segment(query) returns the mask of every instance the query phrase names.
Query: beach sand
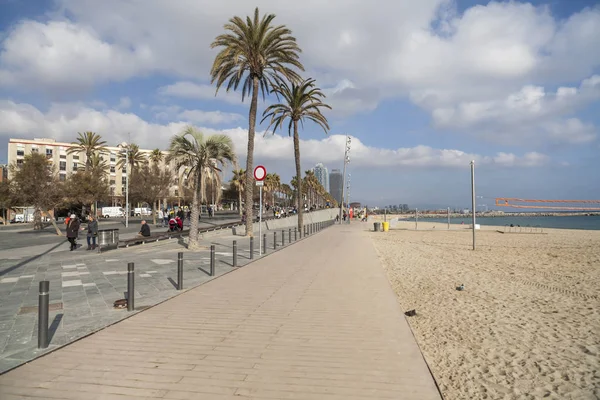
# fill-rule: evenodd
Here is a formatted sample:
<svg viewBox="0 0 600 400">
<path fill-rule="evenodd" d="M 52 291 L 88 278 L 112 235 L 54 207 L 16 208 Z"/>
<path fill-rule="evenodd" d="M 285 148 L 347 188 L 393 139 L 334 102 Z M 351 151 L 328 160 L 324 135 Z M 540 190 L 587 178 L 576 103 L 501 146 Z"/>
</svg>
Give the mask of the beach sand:
<svg viewBox="0 0 600 400">
<path fill-rule="evenodd" d="M 600 231 L 560 230 L 544 229 L 544 234 L 500 234 L 495 227 L 483 226 L 477 233 L 477 250 L 472 252 L 472 233 L 465 227 L 454 227 L 448 232 L 445 224 L 419 222 L 419 231 L 414 231 L 414 222 L 399 222 L 396 231 L 369 233 L 385 266 L 393 288 L 404 311 L 415 309 L 418 315 L 407 319 L 446 400 L 463 399 L 600 399 Z M 465 285 L 464 291 L 455 290 L 461 284 Z"/>
</svg>

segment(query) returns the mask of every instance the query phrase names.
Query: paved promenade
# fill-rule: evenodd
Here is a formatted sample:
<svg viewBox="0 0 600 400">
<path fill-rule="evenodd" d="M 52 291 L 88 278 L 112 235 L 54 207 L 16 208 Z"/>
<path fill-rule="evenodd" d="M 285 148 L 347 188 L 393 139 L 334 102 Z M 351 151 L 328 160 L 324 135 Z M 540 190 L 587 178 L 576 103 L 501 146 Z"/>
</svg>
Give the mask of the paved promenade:
<svg viewBox="0 0 600 400">
<path fill-rule="evenodd" d="M 159 398 L 172 399 L 420 399 L 441 399 L 368 237 L 363 231 L 368 225 L 357 223 L 327 229 L 287 248 L 216 279 L 28 364 L 0 376 L 0 399 L 7 400 L 26 398 L 91 399 Z"/>
</svg>

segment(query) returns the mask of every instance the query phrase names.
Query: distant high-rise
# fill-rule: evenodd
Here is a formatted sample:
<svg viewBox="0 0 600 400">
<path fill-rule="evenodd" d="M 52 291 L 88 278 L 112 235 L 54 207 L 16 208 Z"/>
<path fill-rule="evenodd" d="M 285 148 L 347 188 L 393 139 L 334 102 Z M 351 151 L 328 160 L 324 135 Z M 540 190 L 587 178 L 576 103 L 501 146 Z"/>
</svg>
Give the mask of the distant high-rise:
<svg viewBox="0 0 600 400">
<path fill-rule="evenodd" d="M 343 177 L 341 171 L 338 169 L 332 169 L 332 170 L 329 176 L 330 192 L 329 192 L 335 200 L 337 200 L 341 205 L 342 201 L 342 197 Z"/>
<path fill-rule="evenodd" d="M 321 163 L 317 163 L 313 170 L 316 178 L 318 181 L 324 188 L 328 193 L 330 189 L 329 184 L 329 175 L 327 167 L 326 167 Z"/>
</svg>

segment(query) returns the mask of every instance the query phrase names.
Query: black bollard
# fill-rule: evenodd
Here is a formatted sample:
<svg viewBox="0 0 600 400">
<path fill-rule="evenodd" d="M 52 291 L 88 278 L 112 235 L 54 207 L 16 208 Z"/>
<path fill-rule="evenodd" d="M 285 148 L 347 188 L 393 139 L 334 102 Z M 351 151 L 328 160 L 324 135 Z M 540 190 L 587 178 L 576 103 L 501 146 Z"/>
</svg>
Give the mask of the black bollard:
<svg viewBox="0 0 600 400">
<path fill-rule="evenodd" d="M 237 242 L 235 239 L 233 242 L 233 267 L 236 268 L 237 266 Z"/>
<path fill-rule="evenodd" d="M 183 252 L 178 252 L 178 256 L 177 275 L 177 290 L 182 290 L 183 288 Z"/>
<path fill-rule="evenodd" d="M 215 245 L 211 245 L 210 250 L 210 276 L 215 276 Z"/>
<path fill-rule="evenodd" d="M 294 241 L 297 241 L 297 235 L 298 231 L 296 226 L 294 229 Z"/>
<path fill-rule="evenodd" d="M 250 237 L 250 259 L 253 259 L 254 257 L 254 237 Z"/>
<path fill-rule="evenodd" d="M 38 316 L 38 349 L 44 349 L 48 347 L 48 331 L 49 309 L 49 281 L 40 281 L 39 284 Z"/>
<path fill-rule="evenodd" d="M 267 234 L 265 234 L 267 233 L 263 234 L 263 254 L 266 254 L 267 252 Z"/>
<path fill-rule="evenodd" d="M 134 304 L 134 292 L 135 288 L 134 275 L 134 263 L 128 263 L 127 286 L 127 307 L 128 311 L 132 311 L 135 309 Z"/>
<path fill-rule="evenodd" d="M 292 241 L 292 235 L 291 231 L 292 232 L 291 228 L 289 228 L 288 241 L 291 245 Z"/>
<path fill-rule="evenodd" d="M 281 232 L 282 243 L 282 247 L 285 246 L 285 232 L 283 229 Z"/>
<path fill-rule="evenodd" d="M 273 235 L 274 237 L 273 249 L 276 249 L 277 247 L 277 232 L 272 232 L 275 234 Z"/>
</svg>

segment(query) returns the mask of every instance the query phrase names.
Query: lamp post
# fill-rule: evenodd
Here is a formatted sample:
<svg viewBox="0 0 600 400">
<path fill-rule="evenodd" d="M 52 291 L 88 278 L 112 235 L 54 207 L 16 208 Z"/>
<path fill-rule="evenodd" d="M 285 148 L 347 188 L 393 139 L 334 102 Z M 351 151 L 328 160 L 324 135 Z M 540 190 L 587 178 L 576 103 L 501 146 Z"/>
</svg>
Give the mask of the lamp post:
<svg viewBox="0 0 600 400">
<path fill-rule="evenodd" d="M 350 161 L 349 154 L 351 142 L 351 138 L 348 134 L 346 137 L 346 142 L 344 159 L 343 174 L 342 191 L 340 200 L 341 204 L 340 203 L 339 220 L 340 224 L 342 223 L 343 219 L 342 220 L 343 215 L 344 199 L 344 189 L 346 185 L 346 180 L 345 182 L 347 165 Z"/>
<path fill-rule="evenodd" d="M 129 147 L 128 143 L 124 142 L 122 142 L 120 146 L 120 147 L 125 149 L 124 152 L 125 152 L 126 164 L 125 172 L 126 176 L 126 192 L 125 219 L 125 225 L 126 229 L 128 227 L 129 215 Z"/>
<path fill-rule="evenodd" d="M 348 212 L 348 224 L 349 224 L 351 219 L 350 216 L 350 207 L 349 203 L 350 195 L 350 182 L 351 174 L 348 174 L 348 178 L 346 190 L 346 204 L 349 211 Z"/>
<path fill-rule="evenodd" d="M 476 235 L 475 231 L 476 219 L 476 204 L 475 185 L 474 170 L 475 162 L 474 160 L 470 162 L 471 170 L 471 178 L 472 200 L 472 247 L 474 251 L 476 247 Z"/>
</svg>

